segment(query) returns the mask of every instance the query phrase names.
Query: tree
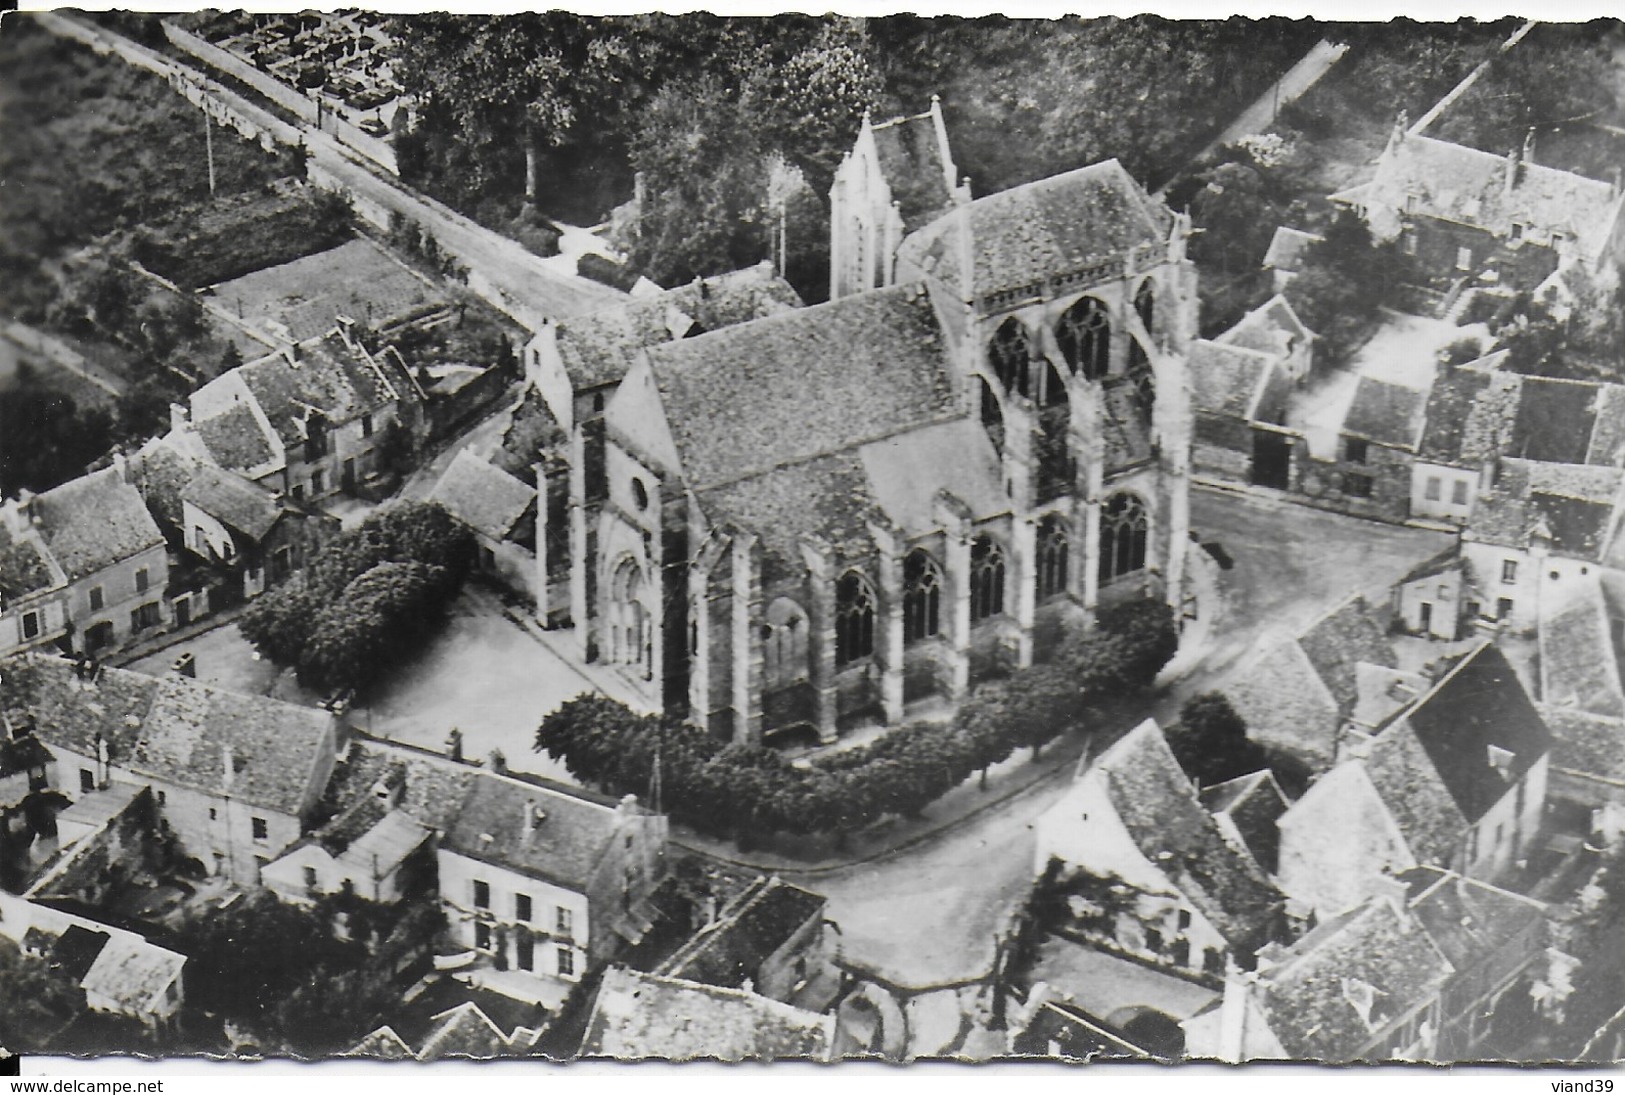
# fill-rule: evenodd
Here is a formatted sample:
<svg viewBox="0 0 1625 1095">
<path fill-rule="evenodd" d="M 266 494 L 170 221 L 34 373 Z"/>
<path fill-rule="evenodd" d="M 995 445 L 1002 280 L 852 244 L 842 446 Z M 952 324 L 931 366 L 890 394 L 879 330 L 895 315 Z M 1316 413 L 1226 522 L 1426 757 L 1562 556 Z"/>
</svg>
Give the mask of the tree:
<svg viewBox="0 0 1625 1095">
<path fill-rule="evenodd" d="M 1221 692 L 1207 692 L 1190 697 L 1182 706 L 1180 722 L 1168 730 L 1169 744 L 1181 765 L 1191 777 L 1205 786 L 1225 781 L 1268 767 L 1265 750 L 1247 737 L 1245 722 Z"/>
<path fill-rule="evenodd" d="M 86 468 L 106 452 L 113 423 L 108 413 L 98 408 L 81 409 L 72 397 L 43 386 L 31 366 L 21 362 L 10 390 L 0 393 L 0 495 L 13 496 L 22 489 L 45 491 L 84 473 Z"/>
<path fill-rule="evenodd" d="M 1397 303 L 1399 287 L 1408 281 L 1412 263 L 1394 240 L 1377 244 L 1364 220 L 1352 211 L 1342 210 L 1324 232 L 1322 240 L 1308 245 L 1303 254 L 1303 270 L 1286 285 L 1285 294 L 1305 324 L 1318 335 L 1317 354 L 1330 365 L 1344 363 L 1371 333 L 1379 319 L 1381 308 Z"/>
</svg>

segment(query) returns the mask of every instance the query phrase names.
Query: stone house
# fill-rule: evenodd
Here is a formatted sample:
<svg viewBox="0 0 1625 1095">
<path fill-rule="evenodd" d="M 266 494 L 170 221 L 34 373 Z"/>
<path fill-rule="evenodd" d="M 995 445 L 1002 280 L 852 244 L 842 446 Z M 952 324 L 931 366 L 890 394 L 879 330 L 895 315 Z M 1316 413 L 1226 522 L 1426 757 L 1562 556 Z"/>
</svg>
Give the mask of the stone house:
<svg viewBox="0 0 1625 1095">
<path fill-rule="evenodd" d="M 1316 772 L 1324 771 L 1337 760 L 1339 741 L 1345 726 L 1364 714 L 1362 700 L 1368 705 L 1394 683 L 1370 670 L 1396 669 L 1398 661 L 1381 612 L 1356 595 L 1320 618 L 1301 635 L 1274 643 L 1238 672 L 1222 691 L 1247 724 L 1249 737 L 1268 748 L 1295 757 Z"/>
<path fill-rule="evenodd" d="M 457 454 L 425 499 L 439 504 L 474 533 L 477 571 L 513 591 L 538 601 L 538 615 L 546 617 L 546 606 L 539 601 L 549 593 L 546 577 L 550 563 L 538 547 L 545 547 L 546 539 L 538 537 L 537 489 L 464 449 Z"/>
<path fill-rule="evenodd" d="M 968 180 L 959 179 L 938 99 L 934 95 L 926 113 L 899 117 L 874 125 L 866 112 L 853 145 L 837 169 L 830 193 L 831 221 L 830 252 L 831 300 L 898 283 L 897 252 L 905 237 L 970 198 Z"/>
<path fill-rule="evenodd" d="M 0 599 L 0 654 L 43 646 L 49 642 L 90 654 L 102 652 L 169 623 L 170 614 L 164 598 L 170 576 L 166 543 L 137 491 L 127 482 L 124 462 L 119 458 L 112 467 L 93 472 L 37 495 L 27 494 L 0 506 L 0 573 L 17 592 Z"/>
<path fill-rule="evenodd" d="M 153 943 L 138 934 L 0 891 L 0 934 L 33 956 L 45 959 L 81 987 L 88 1010 L 131 1018 L 154 1030 L 171 1028 L 184 1001 L 184 956 Z"/>
<path fill-rule="evenodd" d="M 1333 452 L 1325 460 L 1313 454 L 1309 445 L 1295 447 L 1294 489 L 1304 497 L 1354 515 L 1401 522 L 1409 516 L 1414 464 L 1426 425 L 1425 414 L 1430 392 L 1364 375 L 1357 380 L 1353 395 L 1340 424 Z"/>
<path fill-rule="evenodd" d="M 1224 482 L 1256 485 L 1285 490 L 1292 486 L 1293 453 L 1304 446 L 1301 433 L 1287 425 L 1291 397 L 1309 377 L 1313 364 L 1313 334 L 1300 321 L 1284 296 L 1278 295 L 1252 311 L 1230 329 L 1213 339 L 1198 339 L 1191 344 L 1190 373 L 1193 418 L 1192 461 L 1195 474 Z"/>
<path fill-rule="evenodd" d="M 1424 695 L 1397 708 L 1369 732 L 1351 727 L 1339 751 L 1340 761 L 1280 817 L 1279 882 L 1283 890 L 1328 915 L 1342 912 L 1350 899 L 1365 895 L 1371 878 L 1417 865 L 1438 866 L 1476 878 L 1495 879 L 1528 854 L 1539 832 L 1545 807 L 1552 736 L 1504 655 L 1494 645 L 1484 644 L 1458 660 Z"/>
<path fill-rule="evenodd" d="M 341 324 L 336 330 L 227 371 L 190 394 L 188 407 L 173 406 L 169 441 L 183 451 L 300 502 L 317 502 L 340 492 L 352 494 L 390 470 L 380 466 L 380 449 L 385 439 L 401 430 L 410 440 L 423 434 L 425 394 L 393 346 L 373 354 L 349 324 Z"/>
<path fill-rule="evenodd" d="M 582 1058 L 683 1061 L 701 1058 L 728 1062 L 788 1060 L 830 1061 L 836 1053 L 836 1016 L 805 1011 L 755 993 L 613 967 L 605 973 L 594 998 L 578 1054 Z"/>
<path fill-rule="evenodd" d="M 1625 222 L 1620 213 L 1624 202 L 1617 186 L 1534 163 L 1533 129 L 1521 146 L 1501 156 L 1409 132 L 1402 114 L 1369 181 L 1331 195 L 1332 203 L 1357 210 L 1380 240 L 1398 239 L 1405 253 L 1414 256 L 1424 279 L 1442 288 L 1454 285 L 1529 290 L 1539 297 L 1546 287 L 1560 282 L 1552 275 L 1571 268 L 1597 273 L 1616 263 Z"/>
<path fill-rule="evenodd" d="M 1035 878 L 1058 869 L 1060 880 L 1081 882 L 1074 905 L 1077 928 L 1093 943 L 1143 961 L 1196 975 L 1219 976 L 1230 962 L 1251 966 L 1255 951 L 1284 932 L 1284 897 L 1243 841 L 1235 840 L 1205 807 L 1154 721 L 1148 719 L 1105 751 L 1036 823 Z"/>
<path fill-rule="evenodd" d="M 1394 586 L 1394 612 L 1397 625 L 1409 635 L 1444 641 L 1453 641 L 1463 638 L 1475 621 L 1467 611 L 1469 585 L 1465 565 L 1456 548 L 1452 549 L 1413 568 Z"/>
<path fill-rule="evenodd" d="M 1538 623 L 1541 598 L 1554 596 L 1563 585 L 1583 580 L 1597 569 L 1618 565 L 1620 505 L 1625 475 L 1618 467 L 1540 462 L 1515 458 L 1502 459 L 1489 489 L 1479 496 L 1472 515 L 1460 538 L 1470 586 L 1467 616 L 1495 622 L 1512 631 L 1532 631 Z"/>
<path fill-rule="evenodd" d="M 1414 461 L 1409 512 L 1411 517 L 1440 521 L 1459 526 L 1470 520 L 1478 494 L 1492 483 L 1497 459 L 1512 452 L 1512 436 L 1523 378 L 1496 368 L 1506 355 L 1503 350 L 1462 366 L 1441 365 L 1428 398 L 1423 436 Z"/>
<path fill-rule="evenodd" d="M 246 887 L 260 883 L 260 869 L 302 835 L 331 773 L 335 755 L 336 719 L 329 713 L 262 697 L 234 694 L 175 674 L 161 678 L 30 653 L 9 660 L 0 679 L 0 708 L 14 726 L 26 724 L 55 757 L 60 791 L 72 798 L 117 784 L 151 787 L 160 814 L 185 852 L 207 870 Z"/>
<path fill-rule="evenodd" d="M 876 718 L 895 723 L 913 701 L 962 695 L 973 676 L 1033 661 L 1071 620 L 1083 621 L 1102 601 L 1142 595 L 1178 599 L 1186 544 L 1188 427 L 1182 354 L 1194 320 L 1183 224 L 1147 196 L 1113 161 L 972 202 L 907 238 L 898 252 L 899 285 L 645 349 L 607 410 L 607 501 L 593 511 L 583 483 L 572 482 L 572 615 L 587 658 L 615 665 L 651 709 L 684 715 L 726 740 L 759 741 L 765 733 L 801 728 L 831 741 L 844 726 Z M 1012 235 L 1019 222 L 1051 240 L 1036 252 Z"/>
<path fill-rule="evenodd" d="M 471 983 L 508 997 L 557 1008 L 575 983 L 639 938 L 647 927 L 646 900 L 665 875 L 667 819 L 643 809 L 631 798 L 618 802 L 539 778 L 507 775 L 411 748 L 380 743 L 359 734 L 339 766 L 327 798 L 341 805 L 336 817 L 271 868 L 269 879 L 280 895 L 296 901 L 351 885 L 361 893 L 375 887 L 385 901 L 423 889 L 435 890 L 447 916 L 449 940 L 466 952 Z M 375 871 L 369 848 L 380 855 Z"/>
</svg>

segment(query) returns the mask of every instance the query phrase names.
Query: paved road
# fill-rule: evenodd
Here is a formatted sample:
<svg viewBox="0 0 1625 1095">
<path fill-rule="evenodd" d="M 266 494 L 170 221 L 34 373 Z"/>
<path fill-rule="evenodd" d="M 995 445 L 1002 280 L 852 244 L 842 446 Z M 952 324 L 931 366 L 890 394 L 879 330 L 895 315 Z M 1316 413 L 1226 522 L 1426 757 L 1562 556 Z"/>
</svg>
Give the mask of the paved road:
<svg viewBox="0 0 1625 1095">
<path fill-rule="evenodd" d="M 280 117 L 209 78 L 202 70 L 172 59 L 107 30 L 55 13 L 40 13 L 36 16 L 45 29 L 86 43 L 172 81 L 181 80 L 203 90 L 210 100 L 254 121 L 281 143 L 306 145 L 311 177 L 324 184 L 330 182 L 352 193 L 359 212 L 375 220 L 397 211 L 431 232 L 441 248 L 470 270 L 470 288 L 527 329 L 536 331 L 545 320 L 556 320 L 611 306 L 624 295 L 611 287 L 558 272 L 517 242 L 490 231 L 440 203 L 378 174 L 358 155 L 324 132 L 285 123 Z"/>
<path fill-rule="evenodd" d="M 1086 741 L 1074 734 L 1053 744 L 1035 765 L 1023 754 L 994 769 L 991 788 L 982 793 L 971 780 L 929 807 L 923 820 L 897 823 L 839 854 L 823 851 L 810 858 L 769 851 L 742 853 L 727 844 L 682 833 L 681 841 L 710 853 L 774 870 L 830 897 L 830 916 L 843 928 L 842 954 L 898 984 L 920 987 L 975 978 L 990 969 L 994 935 L 1007 911 L 1026 894 L 1033 872 L 1033 823 L 1064 792 Z M 1356 592 L 1381 593 L 1412 567 L 1448 545 L 1448 535 L 1375 523 L 1263 498 L 1198 488 L 1192 494 L 1191 527 L 1207 542 L 1219 542 L 1235 563 L 1219 574 L 1218 598 L 1205 650 L 1190 658 L 1190 669 L 1161 695 L 1142 702 L 1096 734 L 1098 740 L 1111 739 L 1147 714 L 1170 722 L 1186 697 L 1221 684 L 1273 637 L 1294 634 Z"/>
</svg>

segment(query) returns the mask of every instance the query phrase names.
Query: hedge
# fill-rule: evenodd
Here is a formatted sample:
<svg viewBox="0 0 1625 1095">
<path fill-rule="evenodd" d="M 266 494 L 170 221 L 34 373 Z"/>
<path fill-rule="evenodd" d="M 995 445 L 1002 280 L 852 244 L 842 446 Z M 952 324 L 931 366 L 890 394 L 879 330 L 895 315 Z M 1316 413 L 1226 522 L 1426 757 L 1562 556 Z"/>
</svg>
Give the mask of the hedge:
<svg viewBox="0 0 1625 1095">
<path fill-rule="evenodd" d="M 658 780 L 662 808 L 679 821 L 717 836 L 770 831 L 797 834 L 854 832 L 887 815 L 912 816 L 967 779 L 1027 747 L 1037 751 L 1068 728 L 1086 723 L 1111 697 L 1146 689 L 1178 645 L 1172 615 L 1166 606 L 1143 600 L 1104 611 L 1095 630 L 1066 644 L 1055 662 L 1018 671 L 1009 679 L 985 684 L 966 699 L 948 725 L 914 723 L 807 767 L 796 767 L 770 747 L 720 743 L 689 723 L 638 714 L 600 695 L 579 696 L 545 718 L 537 732 L 535 747 L 565 764 L 576 778 L 615 794 L 648 795 Z"/>
</svg>

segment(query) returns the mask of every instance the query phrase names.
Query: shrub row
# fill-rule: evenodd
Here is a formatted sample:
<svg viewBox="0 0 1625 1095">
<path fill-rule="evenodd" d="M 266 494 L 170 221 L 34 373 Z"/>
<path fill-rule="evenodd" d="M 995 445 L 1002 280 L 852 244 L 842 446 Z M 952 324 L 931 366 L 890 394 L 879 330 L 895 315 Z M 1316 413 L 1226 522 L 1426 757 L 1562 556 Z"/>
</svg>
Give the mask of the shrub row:
<svg viewBox="0 0 1625 1095">
<path fill-rule="evenodd" d="M 720 743 L 689 724 L 638 715 L 602 695 L 576 698 L 542 720 L 535 747 L 564 762 L 578 779 L 616 794 L 648 796 L 658 787 L 661 808 L 678 820 L 719 836 L 773 831 L 795 834 L 850 833 L 888 815 L 914 816 L 952 788 L 1025 747 L 1037 751 L 1066 730 L 1089 723 L 1112 697 L 1145 689 L 1178 646 L 1172 615 L 1164 605 L 1142 600 L 1103 612 L 1096 630 L 1066 643 L 1055 661 L 1019 671 L 1007 680 L 988 683 L 966 699 L 948 725 L 915 723 L 808 767 L 796 767 L 770 747 Z"/>
</svg>

